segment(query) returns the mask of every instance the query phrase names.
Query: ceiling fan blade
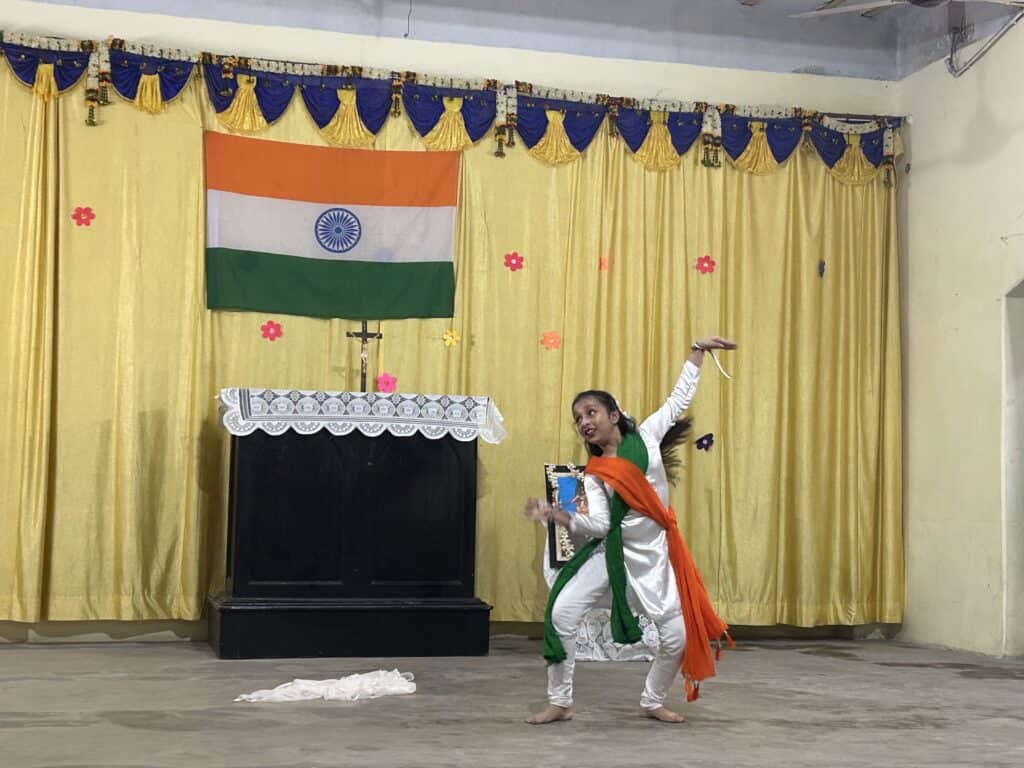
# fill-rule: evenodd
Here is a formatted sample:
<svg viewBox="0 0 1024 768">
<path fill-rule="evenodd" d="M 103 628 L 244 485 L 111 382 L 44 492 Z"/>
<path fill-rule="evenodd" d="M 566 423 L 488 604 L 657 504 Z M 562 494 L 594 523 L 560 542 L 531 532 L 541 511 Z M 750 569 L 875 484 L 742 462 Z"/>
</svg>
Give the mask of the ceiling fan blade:
<svg viewBox="0 0 1024 768">
<path fill-rule="evenodd" d="M 905 0 L 874 0 L 870 2 L 858 2 L 847 5 L 840 5 L 833 7 L 823 7 L 817 10 L 795 14 L 791 14 L 791 18 L 807 18 L 855 12 L 862 12 L 885 7 L 907 4 Z"/>
</svg>

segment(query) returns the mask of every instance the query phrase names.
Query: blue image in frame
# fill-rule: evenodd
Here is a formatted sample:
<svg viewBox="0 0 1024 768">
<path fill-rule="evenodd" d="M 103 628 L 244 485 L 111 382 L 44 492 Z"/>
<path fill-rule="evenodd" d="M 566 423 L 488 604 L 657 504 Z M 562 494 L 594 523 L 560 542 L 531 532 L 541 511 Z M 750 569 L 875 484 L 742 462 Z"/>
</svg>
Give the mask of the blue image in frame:
<svg viewBox="0 0 1024 768">
<path fill-rule="evenodd" d="M 319 246 L 332 253 L 343 253 L 352 249 L 360 240 L 362 233 L 361 224 L 357 216 L 345 208 L 335 207 L 324 211 L 317 219 L 314 226 L 314 232 Z"/>
<path fill-rule="evenodd" d="M 576 499 L 578 491 L 578 480 L 574 477 L 566 477 L 562 476 L 557 478 L 558 492 L 557 496 L 559 504 L 562 510 L 571 515 L 577 514 Z"/>
</svg>

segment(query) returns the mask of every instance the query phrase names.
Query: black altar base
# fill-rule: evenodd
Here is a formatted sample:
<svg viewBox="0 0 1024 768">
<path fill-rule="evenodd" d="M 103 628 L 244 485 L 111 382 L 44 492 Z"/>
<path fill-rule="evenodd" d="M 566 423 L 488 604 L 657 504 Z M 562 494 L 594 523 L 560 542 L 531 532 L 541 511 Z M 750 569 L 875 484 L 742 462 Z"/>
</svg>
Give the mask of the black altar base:
<svg viewBox="0 0 1024 768">
<path fill-rule="evenodd" d="M 488 652 L 490 606 L 474 597 L 476 442 L 460 442 L 449 436 L 433 441 L 420 435 L 367 437 L 357 432 L 339 438 L 324 430 L 307 436 L 290 431 L 275 437 L 259 431 L 232 440 L 226 592 L 207 599 L 210 643 L 220 658 L 372 656 L 483 655 Z"/>
</svg>

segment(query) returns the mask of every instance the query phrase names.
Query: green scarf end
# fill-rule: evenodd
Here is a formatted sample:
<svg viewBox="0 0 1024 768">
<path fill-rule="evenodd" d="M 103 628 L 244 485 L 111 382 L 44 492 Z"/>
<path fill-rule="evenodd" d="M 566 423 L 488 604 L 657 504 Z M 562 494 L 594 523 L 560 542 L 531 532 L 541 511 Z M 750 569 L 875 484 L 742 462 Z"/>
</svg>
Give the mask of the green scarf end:
<svg viewBox="0 0 1024 768">
<path fill-rule="evenodd" d="M 640 643 L 643 638 L 643 634 L 635 617 L 631 616 L 634 622 L 633 626 L 619 628 L 613 622 L 612 631 L 613 640 L 620 645 L 630 645 Z"/>
</svg>

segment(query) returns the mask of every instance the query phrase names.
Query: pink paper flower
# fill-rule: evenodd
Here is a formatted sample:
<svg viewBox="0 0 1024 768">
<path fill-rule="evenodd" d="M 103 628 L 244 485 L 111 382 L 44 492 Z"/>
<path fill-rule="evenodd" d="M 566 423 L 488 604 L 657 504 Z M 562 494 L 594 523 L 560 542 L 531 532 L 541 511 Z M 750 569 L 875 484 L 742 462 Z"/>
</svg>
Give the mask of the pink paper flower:
<svg viewBox="0 0 1024 768">
<path fill-rule="evenodd" d="M 376 383 L 377 391 L 384 393 L 391 393 L 395 391 L 397 382 L 397 378 L 386 372 L 384 372 L 376 377 Z"/>
<path fill-rule="evenodd" d="M 272 320 L 269 320 L 261 326 L 262 337 L 270 341 L 273 341 L 283 336 L 283 329 L 281 325 Z"/>
<path fill-rule="evenodd" d="M 75 222 L 77 226 L 90 226 L 92 221 L 96 218 L 96 215 L 91 208 L 87 206 L 83 207 L 80 206 L 75 208 L 71 217 Z"/>
<path fill-rule="evenodd" d="M 524 257 L 520 256 L 517 252 L 513 251 L 504 255 L 504 265 L 512 272 L 522 269 L 524 264 Z"/>
<path fill-rule="evenodd" d="M 696 266 L 697 270 L 705 274 L 713 272 L 715 269 L 716 263 L 709 255 L 705 255 L 697 259 Z"/>
<path fill-rule="evenodd" d="M 610 267 L 610 257 L 606 256 L 599 256 L 599 271 L 604 272 L 608 271 Z"/>
<path fill-rule="evenodd" d="M 543 333 L 540 343 L 548 350 L 552 350 L 560 348 L 562 340 L 558 332 L 552 330 Z"/>
</svg>

